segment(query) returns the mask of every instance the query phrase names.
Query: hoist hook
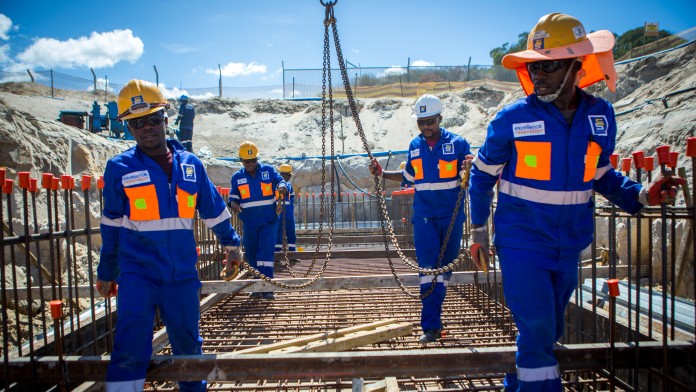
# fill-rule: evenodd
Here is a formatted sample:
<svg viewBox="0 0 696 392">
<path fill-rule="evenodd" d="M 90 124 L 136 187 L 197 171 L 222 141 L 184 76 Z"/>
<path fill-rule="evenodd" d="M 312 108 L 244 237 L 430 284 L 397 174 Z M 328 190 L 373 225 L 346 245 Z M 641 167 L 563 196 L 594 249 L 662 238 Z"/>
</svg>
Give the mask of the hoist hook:
<svg viewBox="0 0 696 392">
<path fill-rule="evenodd" d="M 333 23 L 335 22 L 335 20 L 333 8 L 336 4 L 338 0 L 333 0 L 333 2 L 328 0 L 325 3 L 323 0 L 319 0 L 321 5 L 326 6 L 324 25 L 327 27 Z"/>
</svg>

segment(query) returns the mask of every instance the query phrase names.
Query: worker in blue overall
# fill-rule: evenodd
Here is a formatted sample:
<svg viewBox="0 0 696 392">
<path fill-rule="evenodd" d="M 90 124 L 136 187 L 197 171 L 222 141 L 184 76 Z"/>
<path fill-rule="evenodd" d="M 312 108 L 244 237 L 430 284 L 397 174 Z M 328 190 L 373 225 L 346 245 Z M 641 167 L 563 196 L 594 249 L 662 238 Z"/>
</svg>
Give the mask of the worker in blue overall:
<svg viewBox="0 0 696 392">
<path fill-rule="evenodd" d="M 195 113 L 195 109 L 191 103 L 189 103 L 189 97 L 186 95 L 181 95 L 179 99 L 180 104 L 178 114 L 174 124 L 179 126 L 179 138 L 181 143 L 188 152 L 192 152 L 192 140 L 194 123 Z"/>
<path fill-rule="evenodd" d="M 381 166 L 375 159 L 370 166 L 370 170 L 373 175 L 380 175 L 389 180 L 398 181 L 406 180 L 412 183 L 415 190 L 412 219 L 415 249 L 419 267 L 431 269 L 450 264 L 458 256 L 465 218 L 463 202 L 455 209 L 461 186 L 460 171 L 466 160 L 472 158 L 469 143 L 463 138 L 440 127 L 442 119 L 442 102 L 435 96 L 427 94 L 419 97 L 414 106 L 414 114 L 420 134 L 411 141 L 408 150 L 408 157 L 404 169 L 395 171 L 383 171 Z M 434 342 L 441 338 L 443 327 L 441 318 L 442 308 L 451 272 L 438 276 L 420 274 L 420 290 L 421 296 L 429 292 L 422 300 L 421 325 L 424 332 L 418 341 L 423 344 Z M 456 218 L 450 237 L 445 237 L 453 214 Z M 442 260 L 438 260 L 442 245 L 447 240 L 446 249 Z"/>
<path fill-rule="evenodd" d="M 104 174 L 103 209 L 101 221 L 102 248 L 97 273 L 96 290 L 106 298 L 117 294 L 118 314 L 111 357 L 106 376 L 106 391 L 142 391 L 152 353 L 153 325 L 157 309 L 166 328 L 174 355 L 201 355 L 203 341 L 199 333 L 200 306 L 199 295 L 201 284 L 196 267 L 198 260 L 193 230 L 195 213 L 214 233 L 236 262 L 241 261 L 240 240 L 230 223 L 230 215 L 221 196 L 209 179 L 202 163 L 196 156 L 187 152 L 178 142 L 165 139 L 164 112 L 169 105 L 156 85 L 132 79 L 120 90 L 118 98 L 118 121 L 126 120 L 137 145 L 108 160 Z M 178 383 L 181 391 L 205 391 L 206 381 Z"/>
<path fill-rule="evenodd" d="M 486 138 L 473 163 L 470 189 L 472 232 L 472 257 L 479 263 L 487 263 L 489 241 L 487 223 L 496 182 L 499 191 L 494 220 L 495 233 L 494 242 L 502 271 L 505 299 L 518 328 L 516 372 L 505 376 L 506 391 L 562 391 L 559 367 L 553 351 L 554 344 L 563 334 L 565 308 L 577 285 L 580 252 L 591 244 L 593 233 L 593 191 L 598 193 L 633 215 L 645 205 L 669 201 L 675 193 L 674 185 L 683 184 L 685 180 L 666 174 L 645 188 L 611 168 L 610 157 L 614 150 L 617 126 L 612 106 L 605 100 L 586 93 L 582 88 L 604 80 L 611 91 L 615 90 L 616 76 L 612 52 L 614 37 L 610 31 L 602 30 L 588 34 L 580 21 L 569 15 L 553 13 L 542 17 L 529 34 L 526 50 L 506 55 L 502 62 L 504 67 L 515 70 L 527 96 L 503 108 L 489 124 Z"/>
<path fill-rule="evenodd" d="M 240 145 L 239 154 L 243 167 L 232 176 L 229 204 L 233 212 L 238 213 L 243 225 L 243 237 L 242 241 L 247 262 L 267 277 L 273 278 L 274 272 L 274 249 L 276 241 L 278 221 L 276 209 L 276 192 L 283 197 L 287 194 L 288 185 L 272 166 L 258 162 L 258 148 L 252 141 L 245 141 Z M 274 300 L 276 296 L 271 292 L 252 292 L 249 297 Z"/>
<path fill-rule="evenodd" d="M 283 241 L 283 236 L 282 232 L 284 226 L 285 230 L 287 243 L 287 247 L 289 251 L 296 251 L 296 237 L 294 209 L 295 194 L 290 180 L 292 176 L 292 166 L 286 163 L 279 166 L 278 171 L 285 182 L 288 190 L 283 200 L 285 212 L 280 214 L 279 215 L 279 222 L 275 250 L 278 251 L 282 251 Z M 283 227 L 283 218 L 285 220 L 285 224 Z"/>
</svg>

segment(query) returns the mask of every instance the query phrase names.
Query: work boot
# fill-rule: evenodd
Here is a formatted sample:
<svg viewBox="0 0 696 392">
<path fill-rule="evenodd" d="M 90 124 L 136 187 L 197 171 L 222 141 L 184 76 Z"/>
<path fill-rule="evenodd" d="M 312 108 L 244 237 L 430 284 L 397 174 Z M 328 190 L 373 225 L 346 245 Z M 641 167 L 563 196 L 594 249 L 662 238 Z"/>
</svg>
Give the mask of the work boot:
<svg viewBox="0 0 696 392">
<path fill-rule="evenodd" d="M 435 342 L 441 338 L 442 333 L 442 329 L 436 329 L 434 330 L 425 330 L 419 339 L 419 343 L 424 344 Z"/>
<path fill-rule="evenodd" d="M 275 298 L 274 293 L 270 292 L 265 292 L 267 293 L 263 293 L 262 298 L 265 300 L 275 300 Z"/>
<path fill-rule="evenodd" d="M 259 299 L 263 297 L 263 293 L 259 292 L 251 292 L 249 296 L 250 299 Z"/>
</svg>

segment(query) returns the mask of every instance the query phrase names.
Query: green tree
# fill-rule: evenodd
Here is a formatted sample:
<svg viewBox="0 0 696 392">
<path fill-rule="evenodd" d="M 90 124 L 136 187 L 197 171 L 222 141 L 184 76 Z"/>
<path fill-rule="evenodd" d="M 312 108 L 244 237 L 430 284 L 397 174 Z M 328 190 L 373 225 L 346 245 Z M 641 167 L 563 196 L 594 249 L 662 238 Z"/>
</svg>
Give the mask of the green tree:
<svg viewBox="0 0 696 392">
<path fill-rule="evenodd" d="M 523 32 L 518 35 L 518 40 L 516 44 L 506 43 L 499 47 L 492 49 L 489 53 L 494 65 L 501 65 L 502 59 L 506 54 L 521 51 L 526 49 L 527 43 L 528 32 Z"/>
<path fill-rule="evenodd" d="M 659 30 L 659 35 L 657 36 L 644 37 L 644 27 L 641 26 L 636 28 L 629 30 L 617 37 L 614 49 L 614 56 L 617 60 L 622 57 L 632 49 L 658 40 L 671 35 L 672 33 L 666 30 Z"/>
</svg>

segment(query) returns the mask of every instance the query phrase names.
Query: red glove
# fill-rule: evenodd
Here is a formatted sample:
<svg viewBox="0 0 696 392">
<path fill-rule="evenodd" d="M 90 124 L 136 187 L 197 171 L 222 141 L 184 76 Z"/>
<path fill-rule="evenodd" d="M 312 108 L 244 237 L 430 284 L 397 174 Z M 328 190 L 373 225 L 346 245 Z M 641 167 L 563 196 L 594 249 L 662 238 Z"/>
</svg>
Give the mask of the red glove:
<svg viewBox="0 0 696 392">
<path fill-rule="evenodd" d="M 96 285 L 96 290 L 105 298 L 114 297 L 112 296 L 117 296 L 118 292 L 118 284 L 114 281 L 110 281 L 108 282 L 100 280 L 97 280 Z"/>
<path fill-rule="evenodd" d="M 373 159 L 370 164 L 369 169 L 371 174 L 377 176 L 381 176 L 383 172 L 383 170 L 381 166 L 377 160 Z"/>
<path fill-rule="evenodd" d="M 486 225 L 476 228 L 471 231 L 471 238 L 472 244 L 470 247 L 470 252 L 472 259 L 477 266 L 477 268 L 485 272 L 488 272 L 489 254 L 489 238 L 487 226 Z"/>
<path fill-rule="evenodd" d="M 639 201 L 644 205 L 650 205 L 654 206 L 664 203 L 668 204 L 674 202 L 678 186 L 686 185 L 686 179 L 679 177 L 673 177 L 671 172 L 669 171 L 660 174 L 652 183 L 647 186 L 642 188 L 639 195 Z"/>
</svg>

